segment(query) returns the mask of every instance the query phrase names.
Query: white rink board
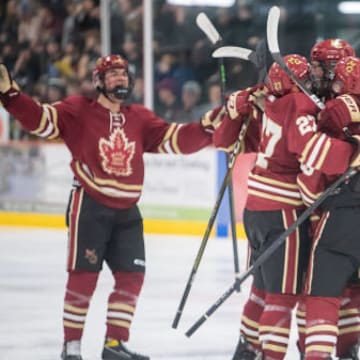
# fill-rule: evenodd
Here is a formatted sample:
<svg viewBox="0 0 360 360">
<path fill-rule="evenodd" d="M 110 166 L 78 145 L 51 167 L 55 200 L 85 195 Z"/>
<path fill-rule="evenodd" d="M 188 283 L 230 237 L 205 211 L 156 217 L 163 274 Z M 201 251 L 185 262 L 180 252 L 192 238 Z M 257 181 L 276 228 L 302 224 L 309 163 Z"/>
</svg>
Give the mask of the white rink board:
<svg viewBox="0 0 360 360">
<path fill-rule="evenodd" d="M 68 199 L 73 177 L 70 167 L 71 156 L 64 144 L 42 144 L 35 142 L 0 146 L 0 171 L 3 175 L 0 181 L 0 210 L 54 213 L 64 213 Z M 217 152 L 213 149 L 204 149 L 197 153 L 186 155 L 144 154 L 145 168 L 145 178 L 142 196 L 139 205 L 147 210 L 148 217 L 156 218 L 156 213 L 151 209 L 162 206 L 166 208 L 165 212 L 182 208 L 189 209 L 197 209 L 210 213 L 217 194 Z"/>
</svg>

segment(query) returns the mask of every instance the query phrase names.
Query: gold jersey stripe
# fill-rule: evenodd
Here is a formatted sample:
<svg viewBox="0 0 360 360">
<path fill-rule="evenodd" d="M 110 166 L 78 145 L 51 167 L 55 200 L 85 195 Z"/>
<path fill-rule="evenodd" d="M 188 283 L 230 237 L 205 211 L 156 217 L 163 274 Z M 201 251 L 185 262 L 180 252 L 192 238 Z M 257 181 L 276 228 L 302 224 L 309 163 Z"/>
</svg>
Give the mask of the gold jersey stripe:
<svg viewBox="0 0 360 360">
<path fill-rule="evenodd" d="M 242 321 L 243 322 L 248 325 L 254 328 L 258 328 L 259 323 L 252 320 L 245 316 L 243 316 Z"/>
<path fill-rule="evenodd" d="M 169 127 L 169 128 L 165 134 L 164 138 L 163 139 L 159 145 L 158 144 L 158 149 L 159 153 L 165 153 L 167 152 L 163 149 L 166 142 L 168 142 L 171 137 L 173 132 L 177 126 L 177 124 L 171 124 Z"/>
<path fill-rule="evenodd" d="M 326 158 L 331 146 L 331 142 L 330 139 L 327 139 L 324 145 L 322 145 L 322 150 L 320 156 L 320 157 L 317 162 L 316 161 L 315 168 L 318 170 L 320 170 Z"/>
<path fill-rule="evenodd" d="M 307 328 L 307 332 L 306 332 L 308 335 L 315 332 L 332 332 L 333 334 L 337 334 L 337 326 L 331 325 L 316 325 L 314 326 L 309 327 L 311 328 Z"/>
<path fill-rule="evenodd" d="M 358 315 L 359 311 L 357 308 L 351 308 L 349 309 L 344 309 L 339 311 L 339 315 L 340 317 L 342 316 L 351 314 L 352 315 Z M 342 320 L 340 319 L 339 319 L 340 321 Z"/>
<path fill-rule="evenodd" d="M 76 169 L 77 171 L 77 175 L 83 180 L 92 188 L 101 193 L 107 196 L 111 196 L 119 198 L 123 197 L 127 197 L 136 198 L 140 196 L 142 192 L 135 192 L 112 188 L 108 188 L 97 185 L 91 178 L 89 178 L 87 174 L 82 171 L 82 168 L 80 168 L 79 164 L 75 164 Z"/>
<path fill-rule="evenodd" d="M 73 313 L 80 314 L 86 314 L 88 310 L 88 309 L 76 307 L 72 305 L 70 305 L 66 303 L 65 302 L 64 309 L 65 310 Z"/>
<path fill-rule="evenodd" d="M 298 187 L 297 184 L 293 184 L 276 180 L 270 178 L 255 174 L 250 173 L 248 177 L 258 181 L 259 182 L 268 183 L 266 184 L 276 185 L 279 187 L 281 187 L 291 189 L 296 189 L 297 191 Z"/>
<path fill-rule="evenodd" d="M 121 303 L 110 303 L 108 306 L 109 309 L 116 310 L 124 310 L 128 312 L 133 313 L 135 312 L 135 307 L 127 304 Z"/>
<path fill-rule="evenodd" d="M 262 348 L 264 349 L 273 351 L 283 353 L 285 354 L 287 350 L 287 346 L 284 346 L 276 345 L 265 342 L 266 343 L 262 343 Z"/>
<path fill-rule="evenodd" d="M 276 333 L 288 335 L 290 332 L 291 331 L 287 328 L 283 328 L 274 326 L 260 326 L 259 329 L 261 333 L 267 332 L 267 333 L 271 332 L 272 333 Z"/>
<path fill-rule="evenodd" d="M 292 285 L 291 293 L 296 294 L 297 282 L 298 282 L 297 273 L 296 269 L 298 268 L 299 254 L 299 244 L 300 240 L 299 235 L 299 230 L 298 226 L 293 233 L 289 235 L 289 238 L 295 234 L 295 238 L 290 241 L 285 241 L 285 251 L 284 272 L 282 282 L 282 289 L 283 293 L 289 292 L 287 288 L 288 280 L 288 274 L 290 261 L 289 260 L 289 255 L 296 257 L 293 260 L 294 263 L 292 267 L 294 273 L 291 281 Z M 287 230 L 291 224 L 288 223 L 285 211 L 282 211 L 282 216 L 284 225 Z M 290 251 L 289 247 L 294 247 L 294 241 L 296 241 L 296 253 L 294 254 Z M 297 217 L 296 211 L 292 209 L 292 217 L 293 221 L 292 222 L 296 221 Z"/>
<path fill-rule="evenodd" d="M 127 321 L 115 320 L 114 320 L 111 319 L 107 320 L 107 324 L 113 325 L 126 328 L 130 328 L 130 325 L 131 323 Z"/>
<path fill-rule="evenodd" d="M 339 329 L 339 335 L 341 335 L 349 333 L 358 333 L 360 330 L 360 325 L 356 325 L 354 326 L 342 328 Z"/>
<path fill-rule="evenodd" d="M 335 345 L 334 343 L 334 346 L 329 346 L 331 345 L 325 346 L 327 345 L 316 345 L 306 346 L 306 354 L 310 353 L 311 352 L 325 352 L 329 354 L 331 354 Z"/>
<path fill-rule="evenodd" d="M 96 176 L 92 176 L 91 178 L 94 182 L 95 183 L 101 185 L 108 185 L 117 188 L 121 190 L 132 190 L 141 191 L 143 187 L 142 185 L 126 184 L 118 182 L 114 180 L 103 179 Z M 88 174 L 83 170 L 82 163 L 76 160 L 75 164 L 76 168 L 83 173 L 88 178 L 90 178 Z"/>
<path fill-rule="evenodd" d="M 54 139 L 58 137 L 60 132 L 59 130 L 58 123 L 58 114 L 56 108 L 50 105 L 48 105 L 48 107 L 50 111 L 51 114 L 52 112 L 52 123 L 54 127 L 54 130 L 52 135 L 48 136 L 49 139 Z"/>
<path fill-rule="evenodd" d="M 47 109 L 44 104 L 42 107 L 42 113 L 38 127 L 35 130 L 31 131 L 32 134 L 37 135 L 42 132 L 43 132 L 44 129 L 48 119 L 48 109 Z"/>
<path fill-rule="evenodd" d="M 84 323 L 76 323 L 66 320 L 64 320 L 63 323 L 65 327 L 80 329 L 83 329 L 84 327 Z"/>
<path fill-rule="evenodd" d="M 297 180 L 298 184 L 301 189 L 302 192 L 310 198 L 315 199 L 317 199 L 322 193 L 322 191 L 318 192 L 319 193 L 314 193 L 310 191 L 308 187 L 299 179 Z"/>
<path fill-rule="evenodd" d="M 181 128 L 181 127 L 182 126 L 178 125 L 175 130 L 173 134 L 170 139 L 172 148 L 173 148 L 175 153 L 180 154 L 181 154 L 181 151 L 178 145 L 178 135 Z"/>
<path fill-rule="evenodd" d="M 303 201 L 301 200 L 292 200 L 288 198 L 283 197 L 274 195 L 272 194 L 262 193 L 262 192 L 250 189 L 248 191 L 249 194 L 263 198 L 268 199 L 275 201 L 277 201 L 283 203 L 290 204 L 295 206 L 299 206 L 303 204 Z"/>
<path fill-rule="evenodd" d="M 300 161 L 301 163 L 305 163 L 304 159 L 306 159 L 309 157 L 308 153 L 312 150 L 315 142 L 317 142 L 320 136 L 320 134 L 315 133 L 307 143 L 302 152 L 300 157 Z"/>
</svg>

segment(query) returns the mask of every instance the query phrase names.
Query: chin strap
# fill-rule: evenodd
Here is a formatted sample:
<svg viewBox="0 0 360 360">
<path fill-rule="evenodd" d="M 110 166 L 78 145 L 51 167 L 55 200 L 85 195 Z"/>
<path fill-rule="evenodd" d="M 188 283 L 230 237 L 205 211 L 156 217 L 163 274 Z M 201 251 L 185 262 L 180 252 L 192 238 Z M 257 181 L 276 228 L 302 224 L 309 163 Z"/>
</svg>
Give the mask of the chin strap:
<svg viewBox="0 0 360 360">
<path fill-rule="evenodd" d="M 108 89 L 107 91 L 105 87 L 97 87 L 97 90 L 101 93 L 111 101 L 112 101 L 109 95 L 114 95 L 114 97 L 118 99 L 125 100 L 130 97 L 131 89 L 128 87 L 116 86 L 113 90 L 109 91 Z"/>
<path fill-rule="evenodd" d="M 123 99 L 123 100 L 127 99 L 130 95 L 130 90 L 128 86 L 127 88 L 120 86 L 116 86 L 113 90 L 109 91 L 107 91 L 107 94 L 111 94 L 115 96 L 118 99 Z"/>
</svg>

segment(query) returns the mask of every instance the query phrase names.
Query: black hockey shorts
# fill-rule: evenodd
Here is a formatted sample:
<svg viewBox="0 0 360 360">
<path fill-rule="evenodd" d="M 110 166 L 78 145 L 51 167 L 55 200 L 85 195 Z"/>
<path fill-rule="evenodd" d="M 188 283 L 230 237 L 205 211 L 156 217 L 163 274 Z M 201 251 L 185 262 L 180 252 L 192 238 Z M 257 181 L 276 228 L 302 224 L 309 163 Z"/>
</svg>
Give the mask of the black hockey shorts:
<svg viewBox="0 0 360 360">
<path fill-rule="evenodd" d="M 127 209 L 118 209 L 110 208 L 99 203 L 86 194 L 82 188 L 73 188 L 71 192 L 66 215 L 66 220 L 68 228 L 68 244 L 67 267 L 68 271 L 72 270 L 91 271 L 97 272 L 101 270 L 104 260 L 108 265 L 112 271 L 126 271 L 145 272 L 145 255 L 142 217 L 137 206 Z"/>
<path fill-rule="evenodd" d="M 307 284 L 307 293 L 314 296 L 338 297 L 342 295 L 343 291 L 347 285 L 352 279 L 360 264 L 360 206 L 354 207 L 342 207 L 334 208 L 327 212 L 323 215 L 319 224 L 318 230 L 315 235 L 313 247 L 311 254 Z"/>
<path fill-rule="evenodd" d="M 275 250 L 272 254 L 260 267 L 255 270 L 253 280 L 256 287 L 272 293 L 283 294 L 299 294 L 302 289 L 305 273 L 307 267 L 310 248 L 309 225 L 309 221 L 305 221 L 294 231 L 289 235 L 282 245 Z M 251 264 L 272 245 L 294 221 L 296 221 L 301 212 L 293 210 L 261 211 L 252 211 L 244 209 L 244 224 L 246 233 L 251 249 Z"/>
</svg>

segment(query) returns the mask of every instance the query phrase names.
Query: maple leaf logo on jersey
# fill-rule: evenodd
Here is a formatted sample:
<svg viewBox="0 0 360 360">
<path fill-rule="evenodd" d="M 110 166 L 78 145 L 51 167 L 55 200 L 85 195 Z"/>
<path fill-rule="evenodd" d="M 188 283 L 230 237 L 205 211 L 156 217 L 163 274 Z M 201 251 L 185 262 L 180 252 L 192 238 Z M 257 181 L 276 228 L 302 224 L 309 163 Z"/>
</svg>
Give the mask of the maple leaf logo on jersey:
<svg viewBox="0 0 360 360">
<path fill-rule="evenodd" d="M 117 128 L 110 136 L 109 142 L 102 137 L 99 142 L 100 154 L 102 158 L 102 166 L 104 171 L 109 174 L 113 174 L 119 176 L 128 176 L 132 174 L 132 168 L 130 164 L 135 152 L 135 142 L 129 142 L 127 138 L 123 129 Z"/>
</svg>

